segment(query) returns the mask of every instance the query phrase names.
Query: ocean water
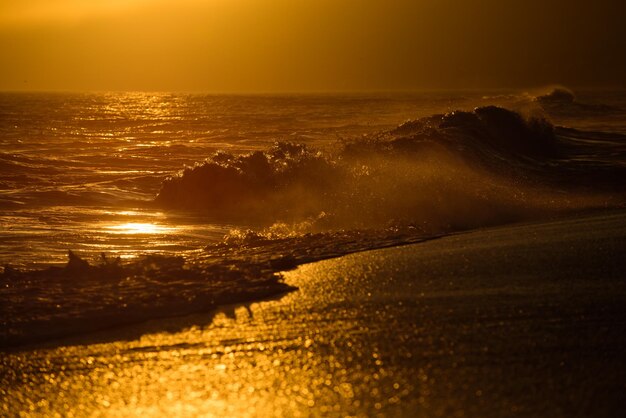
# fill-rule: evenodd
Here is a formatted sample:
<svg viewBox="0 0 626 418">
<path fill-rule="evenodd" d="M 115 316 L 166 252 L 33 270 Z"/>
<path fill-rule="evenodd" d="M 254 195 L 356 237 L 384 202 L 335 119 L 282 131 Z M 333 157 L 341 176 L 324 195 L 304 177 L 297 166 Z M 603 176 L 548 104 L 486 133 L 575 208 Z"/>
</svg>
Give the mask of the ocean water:
<svg viewBox="0 0 626 418">
<path fill-rule="evenodd" d="M 0 264 L 5 265 L 2 281 L 4 343 L 28 341 L 30 336 L 54 337 L 72 329 L 89 331 L 92 320 L 103 317 L 110 325 L 162 315 L 187 313 L 190 300 L 196 311 L 227 301 L 247 300 L 291 290 L 273 273 L 299 263 L 359 250 L 406 243 L 459 230 L 554 216 L 570 211 L 623 206 L 626 171 L 626 92 L 585 92 L 575 95 L 559 89 L 539 92 L 497 92 L 334 95 L 232 96 L 155 93 L 96 93 L 90 94 L 0 93 Z M 68 249 L 73 251 L 68 268 Z"/>
<path fill-rule="evenodd" d="M 151 207 L 150 203 L 157 195 L 164 179 L 207 158 L 219 150 L 241 153 L 265 149 L 276 141 L 291 141 L 323 148 L 345 138 L 353 138 L 393 126 L 409 118 L 452 108 L 452 98 L 391 97 L 273 96 L 217 96 L 135 93 L 85 94 L 17 94 L 5 93 L 0 95 L 0 260 L 15 266 L 31 267 L 65 262 L 67 249 L 83 252 L 105 252 L 126 257 L 152 252 L 176 252 L 194 251 L 212 241 L 220 240 L 235 225 L 219 223 L 193 213 L 173 212 Z"/>
</svg>

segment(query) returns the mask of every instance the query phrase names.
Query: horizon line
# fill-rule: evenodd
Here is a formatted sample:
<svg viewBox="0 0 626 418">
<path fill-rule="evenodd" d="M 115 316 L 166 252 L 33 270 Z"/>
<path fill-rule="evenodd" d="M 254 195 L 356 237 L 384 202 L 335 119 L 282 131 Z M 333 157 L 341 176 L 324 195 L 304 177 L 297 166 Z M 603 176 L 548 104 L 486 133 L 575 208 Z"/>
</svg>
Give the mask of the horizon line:
<svg viewBox="0 0 626 418">
<path fill-rule="evenodd" d="M 598 91 L 607 90 L 617 91 L 626 90 L 626 86 L 620 85 L 605 85 L 601 86 L 583 85 L 565 85 L 561 83 L 547 83 L 549 84 L 521 87 L 476 87 L 454 88 L 426 88 L 420 89 L 416 88 L 404 89 L 366 89 L 306 90 L 243 90 L 239 91 L 231 90 L 199 90 L 174 89 L 170 90 L 150 89 L 130 89 L 126 90 L 120 89 L 0 89 L 0 93 L 49 94 L 90 94 L 133 93 L 156 94 L 180 94 L 203 95 L 238 96 L 267 96 L 312 95 L 357 95 L 380 94 L 422 94 L 427 93 L 498 92 L 526 92 L 530 91 L 560 88 L 583 91 L 594 90 Z"/>
</svg>

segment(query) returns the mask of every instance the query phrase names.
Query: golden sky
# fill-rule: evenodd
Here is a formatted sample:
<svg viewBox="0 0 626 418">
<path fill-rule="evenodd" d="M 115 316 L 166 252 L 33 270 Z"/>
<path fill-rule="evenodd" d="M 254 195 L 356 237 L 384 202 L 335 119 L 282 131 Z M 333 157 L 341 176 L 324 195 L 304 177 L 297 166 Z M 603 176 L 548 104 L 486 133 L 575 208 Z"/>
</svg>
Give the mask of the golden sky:
<svg viewBox="0 0 626 418">
<path fill-rule="evenodd" d="M 622 1 L 508 0 L 0 0 L 0 90 L 140 90 L 230 92 L 302 92 L 496 88 L 525 87 L 557 83 L 572 86 L 625 86 L 626 62 L 626 13 Z"/>
</svg>

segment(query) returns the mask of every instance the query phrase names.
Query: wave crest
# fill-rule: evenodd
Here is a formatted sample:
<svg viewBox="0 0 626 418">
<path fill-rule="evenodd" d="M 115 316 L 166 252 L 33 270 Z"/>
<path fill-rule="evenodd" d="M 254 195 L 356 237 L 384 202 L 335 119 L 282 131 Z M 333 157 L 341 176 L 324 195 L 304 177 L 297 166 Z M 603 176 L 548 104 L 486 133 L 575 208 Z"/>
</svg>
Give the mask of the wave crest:
<svg viewBox="0 0 626 418">
<path fill-rule="evenodd" d="M 434 141 L 462 153 L 469 149 L 486 152 L 494 152 L 509 158 L 529 157 L 552 158 L 557 156 L 556 139 L 553 125 L 544 119 L 535 117 L 525 118 L 519 113 L 496 106 L 477 107 L 473 112 L 457 111 L 442 115 L 438 115 L 407 122 L 392 130 L 391 134 L 395 137 L 391 145 L 403 151 L 411 149 L 414 144 L 427 140 Z"/>
<path fill-rule="evenodd" d="M 564 87 L 555 87 L 546 93 L 535 96 L 533 100 L 541 106 L 541 108 L 550 114 L 558 116 L 563 115 L 603 115 L 610 114 L 622 111 L 620 107 L 599 103 L 585 103 L 578 100 L 574 92 Z"/>
<path fill-rule="evenodd" d="M 323 196 L 335 187 L 339 178 L 345 175 L 345 171 L 335 162 L 325 157 L 319 152 L 309 150 L 305 145 L 281 142 L 264 152 L 258 151 L 242 155 L 236 155 L 221 151 L 202 163 L 186 169 L 178 175 L 165 181 L 156 199 L 156 203 L 165 207 L 200 210 L 219 218 L 229 218 L 234 219 L 272 216 L 277 211 L 284 214 L 290 212 L 295 216 L 309 212 L 306 201 L 300 201 L 300 210 L 294 213 L 296 208 L 284 206 L 287 200 L 295 199 L 297 194 L 302 198 L 308 195 Z"/>
</svg>

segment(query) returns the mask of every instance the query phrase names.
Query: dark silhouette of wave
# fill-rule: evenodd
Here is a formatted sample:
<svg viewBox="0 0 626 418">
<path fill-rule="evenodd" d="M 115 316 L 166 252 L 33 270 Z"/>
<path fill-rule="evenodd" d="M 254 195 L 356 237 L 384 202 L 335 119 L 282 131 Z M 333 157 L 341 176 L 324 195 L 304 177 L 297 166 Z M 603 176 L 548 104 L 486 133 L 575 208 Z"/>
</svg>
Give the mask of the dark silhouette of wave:
<svg viewBox="0 0 626 418">
<path fill-rule="evenodd" d="M 562 87 L 558 87 L 545 94 L 537 96 L 535 99 L 537 102 L 545 104 L 555 103 L 568 104 L 572 104 L 576 102 L 576 98 L 574 93 L 570 90 Z"/>
<path fill-rule="evenodd" d="M 563 200 L 547 187 L 580 189 L 595 187 L 594 182 L 601 181 L 606 189 L 619 188 L 623 167 L 600 168 L 568 160 L 567 156 L 576 146 L 546 119 L 524 117 L 520 114 L 503 108 L 488 105 L 470 112 L 460 111 L 409 121 L 389 131 L 342 144 L 338 152 L 324 154 L 300 144 L 277 143 L 267 150 L 238 155 L 221 152 L 165 181 L 155 201 L 160 207 L 197 210 L 216 218 L 268 223 L 316 218 L 322 228 L 384 227 L 395 224 L 420 224 L 429 232 L 468 228 L 530 218 L 549 211 L 606 203 L 606 198 L 575 195 Z"/>
<path fill-rule="evenodd" d="M 517 159 L 526 157 L 543 159 L 557 157 L 556 138 L 553 125 L 544 119 L 538 118 L 525 119 L 518 113 L 502 108 L 494 106 L 478 107 L 473 112 L 459 111 L 453 112 L 443 115 L 435 115 L 430 117 L 404 123 L 391 132 L 401 136 L 392 141 L 393 146 L 399 146 L 419 143 L 427 138 L 442 144 L 461 153 L 468 149 L 481 153 L 494 153 L 507 158 Z"/>
<path fill-rule="evenodd" d="M 599 103 L 587 103 L 579 101 L 573 91 L 563 87 L 557 87 L 546 93 L 535 97 L 534 100 L 546 111 L 551 114 L 560 115 L 604 115 L 624 111 L 620 107 L 616 106 Z"/>
</svg>

